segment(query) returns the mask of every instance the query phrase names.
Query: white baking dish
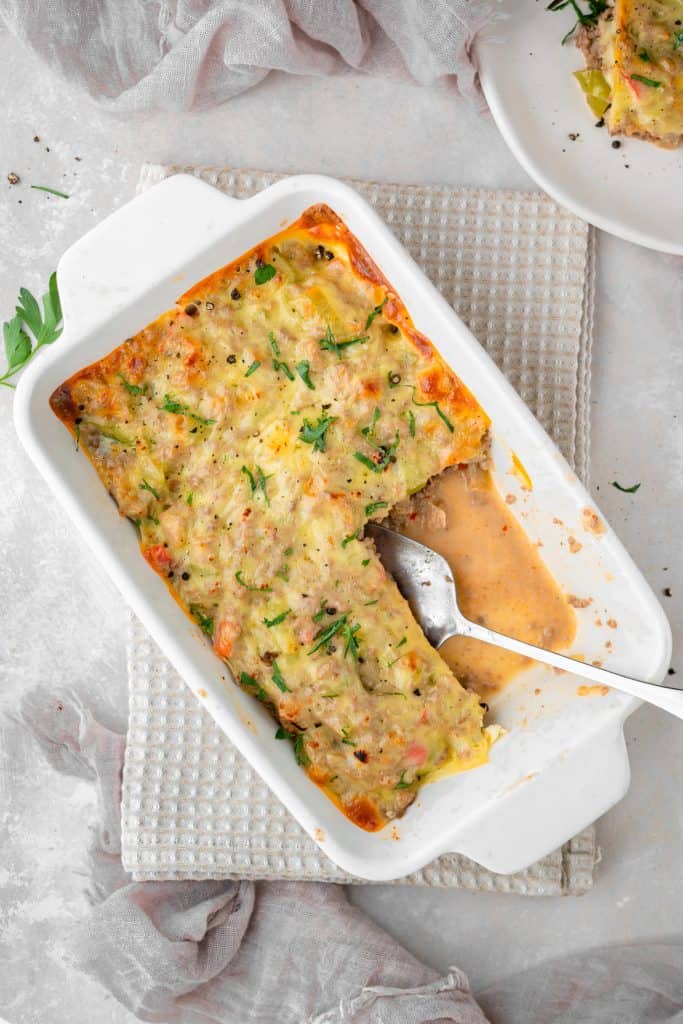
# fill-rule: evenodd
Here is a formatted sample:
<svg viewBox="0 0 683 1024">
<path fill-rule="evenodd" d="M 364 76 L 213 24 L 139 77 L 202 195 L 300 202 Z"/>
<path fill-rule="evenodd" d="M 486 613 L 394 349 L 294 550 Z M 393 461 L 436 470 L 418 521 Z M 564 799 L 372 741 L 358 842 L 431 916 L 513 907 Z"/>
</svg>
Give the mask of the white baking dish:
<svg viewBox="0 0 683 1024">
<path fill-rule="evenodd" d="M 74 245 L 59 262 L 58 274 L 65 315 L 64 337 L 27 368 L 16 394 L 15 413 L 19 433 L 28 451 L 122 593 L 184 679 L 224 731 L 327 854 L 345 870 L 367 879 L 387 880 L 412 872 L 446 851 L 459 851 L 495 871 L 514 872 L 536 861 L 600 815 L 624 795 L 630 778 L 622 724 L 638 702 L 614 692 L 595 698 L 577 696 L 577 679 L 538 666 L 520 676 L 492 704 L 493 715 L 510 731 L 493 749 L 488 766 L 426 786 L 403 819 L 372 835 L 349 823 L 296 765 L 289 746 L 275 741 L 272 718 L 240 689 L 140 555 L 134 529 L 118 513 L 92 468 L 48 406 L 49 395 L 68 375 L 103 356 L 166 309 L 190 285 L 295 219 L 309 204 L 328 202 L 360 239 L 403 298 L 419 329 L 429 336 L 493 418 L 495 471 L 503 491 L 517 494 L 515 509 L 532 540 L 542 542 L 545 561 L 566 591 L 593 602 L 577 612 L 580 624 L 574 652 L 644 679 L 661 681 L 670 660 L 670 628 L 653 594 L 609 527 L 601 535 L 586 529 L 582 513 L 593 504 L 562 456 L 478 343 L 369 206 L 351 188 L 322 176 L 291 177 L 244 201 L 234 200 L 189 176 L 175 176 L 129 203 Z M 523 491 L 510 469 L 514 450 L 533 479 L 533 491 Z M 581 542 L 581 551 L 570 552 L 569 535 Z"/>
</svg>

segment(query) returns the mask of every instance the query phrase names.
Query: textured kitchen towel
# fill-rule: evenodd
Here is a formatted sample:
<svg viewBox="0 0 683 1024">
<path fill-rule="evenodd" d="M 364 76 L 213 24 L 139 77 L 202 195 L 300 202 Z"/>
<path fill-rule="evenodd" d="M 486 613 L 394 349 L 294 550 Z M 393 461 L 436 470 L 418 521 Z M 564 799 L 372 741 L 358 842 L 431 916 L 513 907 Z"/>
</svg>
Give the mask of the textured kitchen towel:
<svg viewBox="0 0 683 1024">
<path fill-rule="evenodd" d="M 541 194 L 381 184 L 353 181 L 352 185 L 370 201 L 475 333 L 583 478 L 587 478 L 594 258 L 593 230 Z M 336 867 L 303 831 L 200 706 L 140 624 L 131 618 L 129 645 L 130 713 L 122 796 L 122 862 L 135 879 L 210 878 L 275 878 L 359 882 Z M 532 867 L 511 877 L 494 874 L 456 854 L 445 855 L 399 883 L 533 894 L 580 893 L 591 886 L 596 854 L 594 829 L 590 828 Z M 239 198 L 252 194 L 281 177 L 267 172 L 147 165 L 141 174 L 141 190 L 177 171 L 194 174 Z"/>
<path fill-rule="evenodd" d="M 65 80 L 86 89 L 94 98 L 116 112 L 203 109 L 223 102 L 258 83 L 273 69 L 299 75 L 322 76 L 354 71 L 376 76 L 411 79 L 426 85 L 446 75 L 456 75 L 460 90 L 482 104 L 470 52 L 473 35 L 493 16 L 497 0 L 265 0 L 101 0 L 89 4 L 63 0 L 0 0 L 0 20 Z"/>
</svg>

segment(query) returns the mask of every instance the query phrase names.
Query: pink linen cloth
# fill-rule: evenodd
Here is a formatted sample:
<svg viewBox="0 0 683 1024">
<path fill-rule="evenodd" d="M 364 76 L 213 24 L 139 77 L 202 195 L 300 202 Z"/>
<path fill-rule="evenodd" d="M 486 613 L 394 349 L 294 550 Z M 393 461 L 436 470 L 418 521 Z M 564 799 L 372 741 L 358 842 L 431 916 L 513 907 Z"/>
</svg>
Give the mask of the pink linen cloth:
<svg viewBox="0 0 683 1024">
<path fill-rule="evenodd" d="M 96 784 L 100 817 L 90 854 L 92 911 L 71 937 L 72 952 L 78 966 L 93 975 L 142 1020 L 199 1024 L 367 1024 L 487 1023 L 471 995 L 465 974 L 453 967 L 445 977 L 419 962 L 346 899 L 343 887 L 316 883 L 223 881 L 131 882 L 121 866 L 119 818 L 124 737 L 100 725 L 74 693 L 57 695 L 44 688 L 26 696 L 20 713 L 52 765 L 61 772 L 91 779 Z"/>
<path fill-rule="evenodd" d="M 428 85 L 444 76 L 456 74 L 460 90 L 482 102 L 475 88 L 476 75 L 469 50 L 475 33 L 491 16 L 496 0 L 319 0 L 95 0 L 86 4 L 67 0 L 0 0 L 0 20 L 65 80 L 85 88 L 98 101 L 119 112 L 159 110 L 197 110 L 218 105 L 261 81 L 273 69 L 293 74 L 323 76 L 353 70 L 375 76 L 409 78 Z"/>
<path fill-rule="evenodd" d="M 86 920 L 78 924 L 69 942 L 76 965 L 95 977 L 142 1020 L 186 1024 L 390 1024 L 683 1024 L 683 940 L 598 949 L 546 963 L 478 992 L 476 1003 L 464 974 L 454 966 L 444 977 L 421 963 L 347 901 L 343 887 L 316 883 L 221 881 L 132 882 L 122 869 L 120 855 L 120 803 L 124 737 L 98 723 L 74 692 L 57 694 L 45 687 L 26 695 L 19 714 L 56 770 L 95 782 L 100 815 L 91 852 L 91 910 Z"/>
</svg>

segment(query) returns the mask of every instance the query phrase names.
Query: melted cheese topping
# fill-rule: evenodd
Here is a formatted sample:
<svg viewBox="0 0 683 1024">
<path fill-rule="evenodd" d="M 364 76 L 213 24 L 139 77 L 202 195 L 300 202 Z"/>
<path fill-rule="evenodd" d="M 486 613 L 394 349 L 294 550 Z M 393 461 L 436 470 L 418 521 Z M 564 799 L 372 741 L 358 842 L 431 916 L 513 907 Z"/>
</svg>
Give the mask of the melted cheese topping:
<svg viewBox="0 0 683 1024">
<path fill-rule="evenodd" d="M 328 207 L 314 207 L 289 228 L 195 286 L 172 309 L 105 358 L 73 376 L 52 395 L 51 406 L 78 439 L 123 514 L 137 524 L 143 554 L 213 644 L 244 689 L 271 708 L 280 723 L 279 735 L 293 740 L 296 759 L 356 824 L 372 830 L 406 810 L 420 783 L 445 762 L 465 770 L 486 761 L 489 742 L 478 697 L 462 689 L 451 670 L 427 642 L 362 531 L 368 518 L 379 518 L 449 465 L 480 460 L 485 456 L 489 419 L 428 341 L 416 331 L 403 304 L 354 237 Z"/>
<path fill-rule="evenodd" d="M 605 117 L 610 132 L 642 137 L 669 148 L 680 145 L 683 139 L 683 6 L 679 0 L 616 0 L 613 14 L 600 22 L 600 36 L 603 53 L 603 72 L 611 88 L 611 105 Z"/>
</svg>

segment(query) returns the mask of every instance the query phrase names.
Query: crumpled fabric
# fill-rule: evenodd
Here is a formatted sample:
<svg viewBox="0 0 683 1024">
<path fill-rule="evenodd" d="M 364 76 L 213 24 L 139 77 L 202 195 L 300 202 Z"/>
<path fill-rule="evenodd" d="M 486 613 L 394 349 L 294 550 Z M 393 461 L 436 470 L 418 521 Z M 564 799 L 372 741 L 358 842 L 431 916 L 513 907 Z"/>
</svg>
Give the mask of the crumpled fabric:
<svg viewBox="0 0 683 1024">
<path fill-rule="evenodd" d="M 496 0 L 323 0 L 105 0 L 76 4 L 71 0 L 0 0 L 0 20 L 64 80 L 85 88 L 92 97 L 117 112 L 206 109 L 226 101 L 261 81 L 273 69 L 293 74 L 323 76 L 353 70 L 376 76 L 412 79 L 427 85 L 446 75 L 456 75 L 460 91 L 482 104 L 470 51 L 474 35 L 492 16 Z"/>
<path fill-rule="evenodd" d="M 142 1020 L 188 1024 L 388 1024 L 488 1024 L 473 998 L 465 975 L 455 967 L 444 977 L 421 963 L 347 900 L 343 887 L 316 883 L 220 881 L 131 882 L 120 862 L 120 796 L 125 738 L 101 725 L 73 692 L 58 694 L 43 687 L 25 697 L 19 714 L 56 770 L 94 781 L 100 813 L 90 854 L 90 912 L 71 934 L 69 944 L 74 964 L 97 979 Z"/>
</svg>

